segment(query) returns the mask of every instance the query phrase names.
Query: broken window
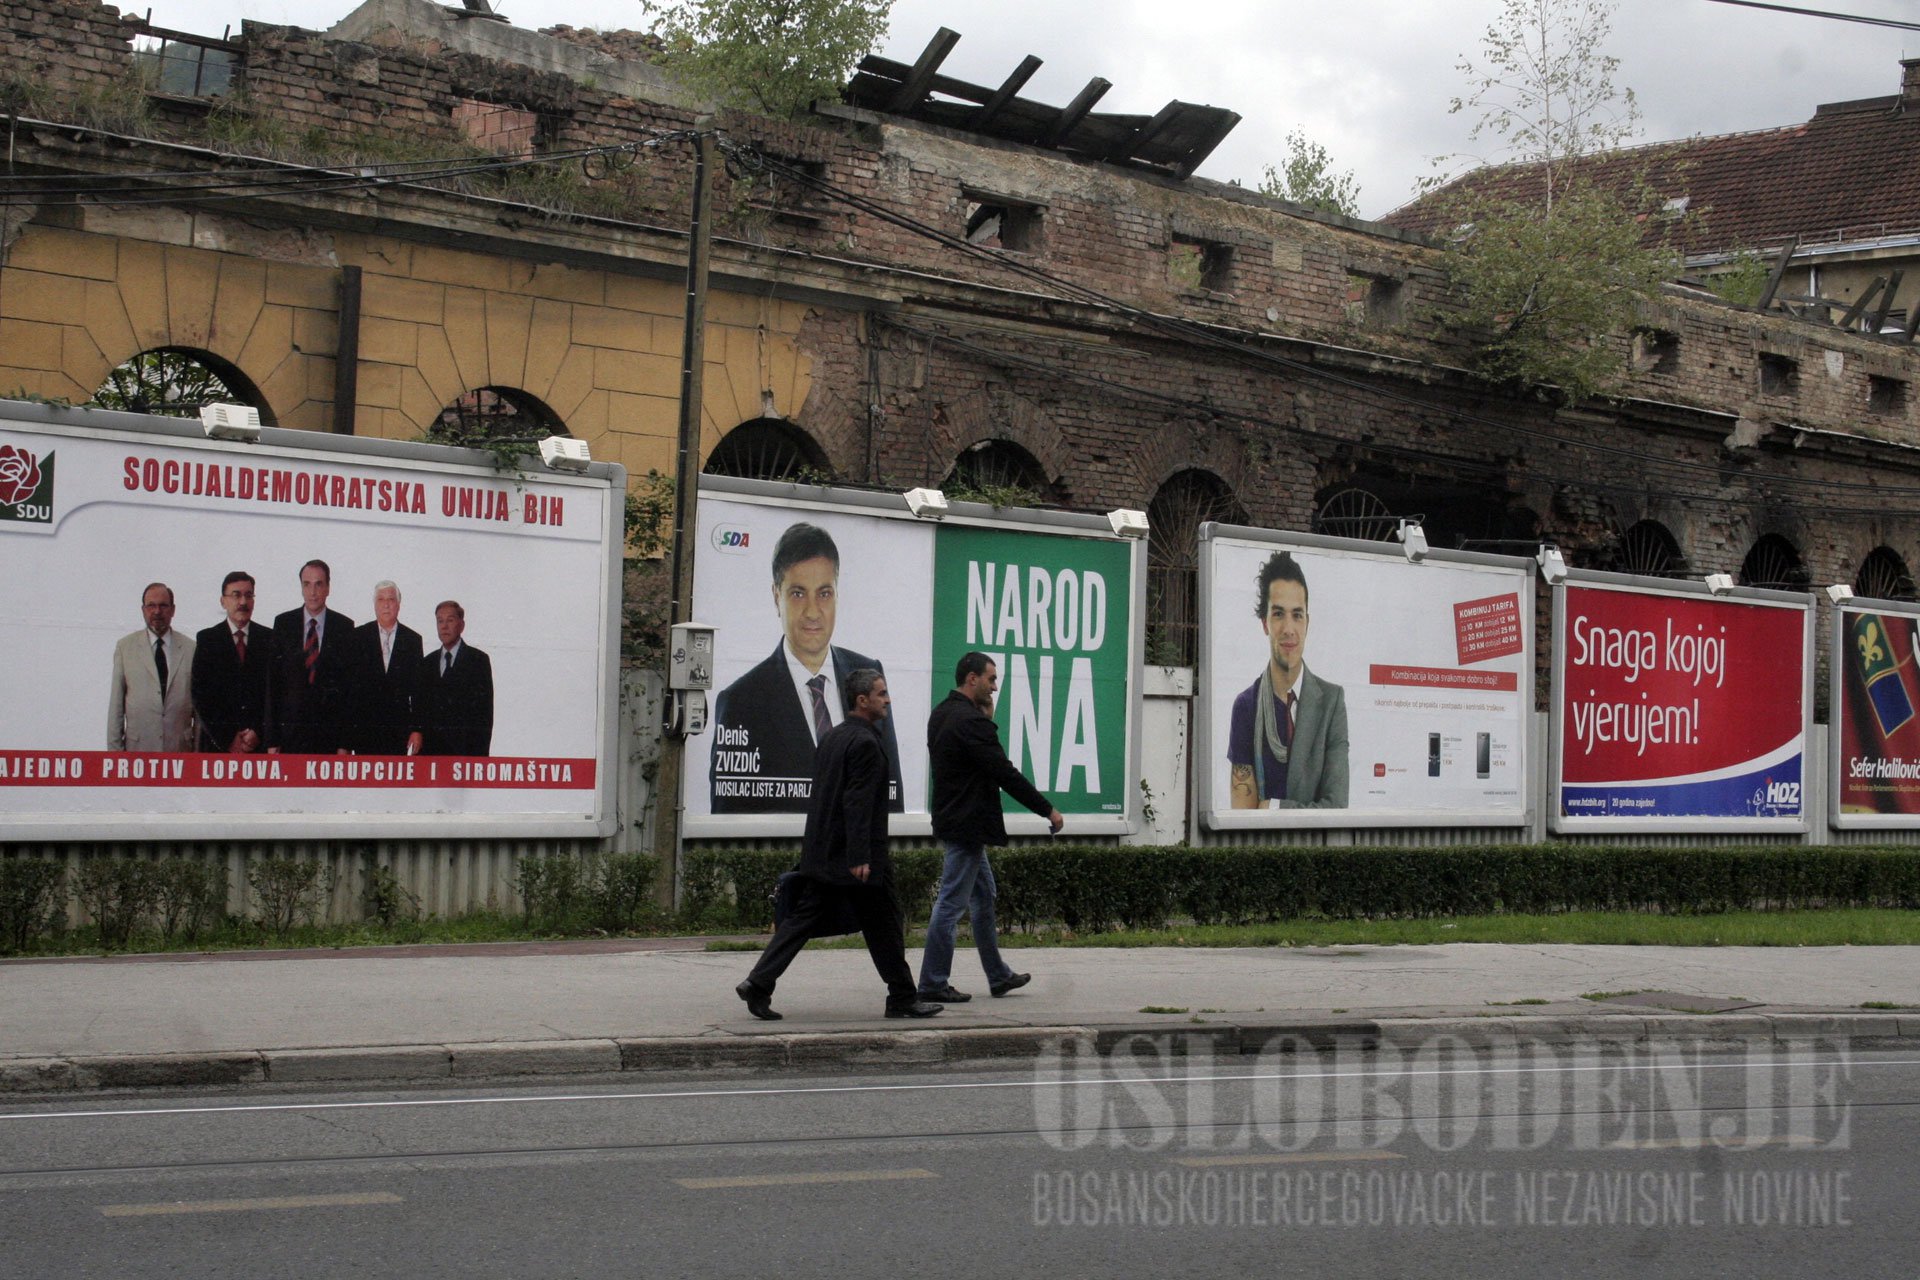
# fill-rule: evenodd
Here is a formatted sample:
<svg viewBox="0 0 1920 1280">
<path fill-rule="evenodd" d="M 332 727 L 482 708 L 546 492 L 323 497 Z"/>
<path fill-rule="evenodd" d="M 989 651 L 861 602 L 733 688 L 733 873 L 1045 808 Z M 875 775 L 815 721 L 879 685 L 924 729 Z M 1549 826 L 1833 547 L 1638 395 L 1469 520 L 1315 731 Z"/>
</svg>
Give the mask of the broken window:
<svg viewBox="0 0 1920 1280">
<path fill-rule="evenodd" d="M 1907 405 L 1908 384 L 1905 380 L 1874 375 L 1868 375 L 1868 409 L 1870 413 L 1881 416 L 1904 417 Z"/>
<path fill-rule="evenodd" d="M 1760 390 L 1763 395 L 1791 395 L 1797 390 L 1797 362 L 1790 357 L 1774 353 L 1761 353 L 1758 358 Z"/>
<path fill-rule="evenodd" d="M 964 196 L 967 218 L 965 237 L 970 244 L 1019 253 L 1038 253 L 1041 247 L 1042 208 L 999 196 L 968 191 Z"/>
<path fill-rule="evenodd" d="M 1232 283 L 1233 248 L 1225 243 L 1175 235 L 1170 245 L 1168 262 L 1169 280 L 1176 288 L 1214 292 L 1228 292 Z"/>
<path fill-rule="evenodd" d="M 1376 328 L 1386 328 L 1400 324 L 1405 316 L 1402 303 L 1403 283 L 1397 279 L 1360 272 L 1349 272 L 1346 309 L 1347 321 L 1352 324 Z"/>
<path fill-rule="evenodd" d="M 1631 362 L 1633 371 L 1637 373 L 1670 373 L 1677 369 L 1680 345 L 1679 336 L 1669 331 L 1651 328 L 1642 328 L 1634 331 Z"/>
<path fill-rule="evenodd" d="M 233 72 L 239 56 L 239 46 L 231 42 L 143 26 L 134 39 L 134 63 L 152 76 L 152 92 L 179 97 L 202 98 L 226 95 L 230 90 Z"/>
</svg>

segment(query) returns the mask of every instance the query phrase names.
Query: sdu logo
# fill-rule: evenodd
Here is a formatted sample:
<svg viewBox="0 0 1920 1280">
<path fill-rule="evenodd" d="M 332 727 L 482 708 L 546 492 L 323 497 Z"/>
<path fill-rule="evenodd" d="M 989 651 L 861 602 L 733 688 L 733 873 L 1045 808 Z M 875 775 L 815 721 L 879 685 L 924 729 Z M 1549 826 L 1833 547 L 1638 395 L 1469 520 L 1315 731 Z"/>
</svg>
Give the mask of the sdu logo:
<svg viewBox="0 0 1920 1280">
<path fill-rule="evenodd" d="M 748 531 L 722 527 L 715 530 L 710 540 L 717 551 L 729 553 L 742 553 L 750 549 L 750 535 Z"/>
</svg>

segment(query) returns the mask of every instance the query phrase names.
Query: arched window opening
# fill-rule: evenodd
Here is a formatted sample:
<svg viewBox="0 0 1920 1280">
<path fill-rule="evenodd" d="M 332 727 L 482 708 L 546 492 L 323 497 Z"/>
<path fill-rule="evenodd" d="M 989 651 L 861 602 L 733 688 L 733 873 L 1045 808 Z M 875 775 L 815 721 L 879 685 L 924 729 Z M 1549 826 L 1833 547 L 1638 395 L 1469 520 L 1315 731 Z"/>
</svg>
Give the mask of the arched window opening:
<svg viewBox="0 0 1920 1280">
<path fill-rule="evenodd" d="M 1207 522 L 1246 524 L 1250 517 L 1223 481 L 1206 471 L 1190 470 L 1175 474 L 1162 485 L 1149 504 L 1149 553 L 1147 651 L 1148 661 L 1159 665 L 1194 666 L 1197 659 L 1198 629 L 1198 527 Z"/>
<path fill-rule="evenodd" d="M 1041 465 L 1022 447 L 1007 440 L 991 439 L 978 442 L 963 450 L 939 487 L 951 499 L 988 502 L 996 506 L 1040 505 L 1053 500 L 1054 494 Z"/>
<path fill-rule="evenodd" d="M 236 366 L 209 353 L 187 348 L 163 347 L 141 352 L 113 369 L 88 403 L 94 407 L 128 412 L 196 419 L 204 406 L 220 403 L 241 403 L 258 410 L 263 424 L 274 425 L 274 420 L 262 394 Z"/>
<path fill-rule="evenodd" d="M 544 437 L 571 435 L 558 416 L 537 397 L 515 388 L 490 386 L 466 392 L 445 407 L 427 430 L 427 439 L 434 443 L 470 445 L 511 441 L 536 441 Z"/>
<path fill-rule="evenodd" d="M 1743 561 L 1739 576 L 1740 585 L 1760 588 L 1795 591 L 1806 591 L 1809 577 L 1798 551 L 1788 539 L 1776 534 L 1768 534 L 1757 540 Z"/>
<path fill-rule="evenodd" d="M 804 433 L 780 418 L 761 418 L 742 423 L 729 432 L 710 453 L 703 470 L 706 474 L 771 481 L 794 482 L 828 481 L 834 478 L 825 458 Z"/>
<path fill-rule="evenodd" d="M 1871 551 L 1863 561 L 1852 584 L 1856 595 L 1867 598 L 1910 601 L 1920 598 L 1915 583 L 1902 558 L 1888 547 L 1882 546 Z"/>
<path fill-rule="evenodd" d="M 1384 501 L 1369 490 L 1361 487 L 1345 487 L 1326 495 L 1315 511 L 1311 530 L 1317 534 L 1373 541 L 1386 541 L 1395 533 L 1401 518 L 1390 510 Z"/>
<path fill-rule="evenodd" d="M 1663 525 L 1656 521 L 1642 520 L 1627 529 L 1616 541 L 1605 567 L 1612 572 L 1660 577 L 1688 577 L 1688 569 L 1676 539 Z"/>
</svg>

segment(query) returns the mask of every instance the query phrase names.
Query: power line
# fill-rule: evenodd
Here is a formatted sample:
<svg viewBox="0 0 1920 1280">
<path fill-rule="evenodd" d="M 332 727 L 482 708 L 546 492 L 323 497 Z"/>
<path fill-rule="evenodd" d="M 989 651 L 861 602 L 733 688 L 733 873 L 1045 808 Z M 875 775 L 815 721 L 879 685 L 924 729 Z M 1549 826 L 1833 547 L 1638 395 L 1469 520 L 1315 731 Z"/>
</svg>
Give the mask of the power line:
<svg viewBox="0 0 1920 1280">
<path fill-rule="evenodd" d="M 1711 2 L 1811 17 L 1883 27 L 1902 30 L 1920 31 L 1920 23 L 1907 21 L 1825 11 L 1771 3 L 1764 3 L 1759 0 L 1707 0 Z"/>
</svg>

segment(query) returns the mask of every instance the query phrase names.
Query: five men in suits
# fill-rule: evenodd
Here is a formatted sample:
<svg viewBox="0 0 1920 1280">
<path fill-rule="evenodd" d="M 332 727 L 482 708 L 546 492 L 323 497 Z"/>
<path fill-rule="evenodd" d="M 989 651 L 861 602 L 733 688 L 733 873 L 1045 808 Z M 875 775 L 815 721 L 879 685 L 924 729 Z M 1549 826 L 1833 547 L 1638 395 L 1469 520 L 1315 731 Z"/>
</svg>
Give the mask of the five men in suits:
<svg viewBox="0 0 1920 1280">
<path fill-rule="evenodd" d="M 421 735 L 420 754 L 432 755 L 485 756 L 490 753 L 494 694 L 490 661 L 486 652 L 464 643 L 464 608 L 450 599 L 436 606 L 435 615 L 439 645 L 419 661 L 414 718 Z"/>
<path fill-rule="evenodd" d="M 1349 739 L 1343 688 L 1307 672 L 1303 658 L 1309 623 L 1308 590 L 1302 569 L 1289 551 L 1271 555 L 1260 570 L 1257 614 L 1269 641 L 1270 659 L 1253 685 L 1236 697 L 1231 713 L 1227 753 L 1231 770 L 1230 795 L 1232 808 L 1346 808 L 1349 794 Z"/>
<path fill-rule="evenodd" d="M 844 717 L 844 684 L 855 669 L 885 670 L 877 660 L 833 645 L 840 560 L 836 543 L 824 529 L 804 522 L 791 525 L 774 545 L 771 594 L 784 636 L 771 655 L 720 692 L 715 703 L 713 749 L 710 773 L 712 814 L 806 812 L 816 746 Z M 887 809 L 897 813 L 905 809 L 898 747 L 891 718 L 882 718 L 877 725 L 888 767 Z"/>
<path fill-rule="evenodd" d="M 196 643 L 172 629 L 175 595 L 167 584 L 155 582 L 143 589 L 141 604 L 145 627 L 119 640 L 114 651 L 108 715 L 107 748 L 116 751 L 184 752 L 196 749 L 198 736 L 191 691 L 191 673 Z"/>
<path fill-rule="evenodd" d="M 374 620 L 353 630 L 349 662 L 353 700 L 354 749 L 363 754 L 390 755 L 417 754 L 423 737 L 415 716 L 416 691 L 421 675 L 423 644 L 421 634 L 398 621 L 402 595 L 394 581 L 377 582 L 373 594 Z"/>
<path fill-rule="evenodd" d="M 221 601 L 226 620 L 197 633 L 191 668 L 192 701 L 199 724 L 201 751 L 247 753 L 262 751 L 272 742 L 273 686 L 275 655 L 273 631 L 252 621 L 256 582 L 250 574 L 236 569 L 223 579 Z"/>
<path fill-rule="evenodd" d="M 314 559 L 303 565 L 298 576 L 304 606 L 277 615 L 273 625 L 278 668 L 275 684 L 274 747 L 290 753 L 311 754 L 343 753 L 350 747 L 352 618 L 327 607 L 331 570 L 324 560 Z"/>
</svg>

